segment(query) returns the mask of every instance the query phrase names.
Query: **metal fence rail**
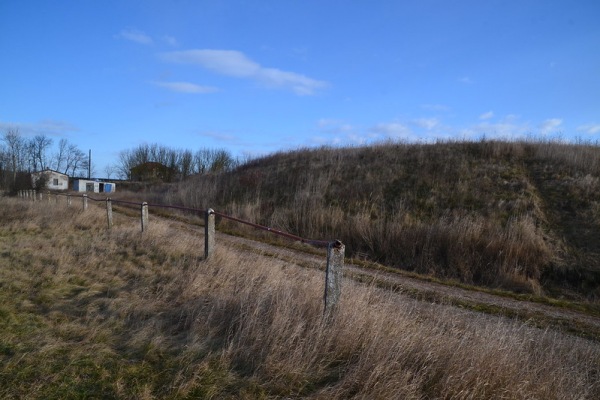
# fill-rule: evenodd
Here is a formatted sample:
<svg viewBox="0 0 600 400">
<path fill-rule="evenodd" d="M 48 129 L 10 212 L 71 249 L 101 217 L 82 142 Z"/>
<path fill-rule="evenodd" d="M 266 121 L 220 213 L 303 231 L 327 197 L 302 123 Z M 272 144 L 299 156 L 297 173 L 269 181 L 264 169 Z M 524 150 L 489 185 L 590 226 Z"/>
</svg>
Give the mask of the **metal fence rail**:
<svg viewBox="0 0 600 400">
<path fill-rule="evenodd" d="M 317 240 L 304 238 L 293 234 L 228 215 L 209 208 L 205 210 L 181 206 L 130 201 L 107 198 L 95 198 L 86 194 L 78 195 L 63 193 L 51 193 L 47 191 L 48 202 L 51 198 L 51 194 L 55 194 L 57 203 L 59 195 L 67 198 L 67 206 L 71 206 L 71 197 L 81 197 L 84 212 L 88 207 L 88 200 L 106 203 L 108 229 L 112 229 L 113 221 L 112 204 L 120 204 L 140 207 L 141 219 L 141 232 L 148 230 L 149 208 L 161 208 L 192 212 L 204 215 L 205 229 L 205 259 L 208 259 L 215 249 L 215 216 L 242 224 L 292 240 L 318 247 L 327 247 L 327 263 L 325 280 L 324 307 L 324 313 L 328 318 L 335 309 L 341 294 L 342 269 L 344 261 L 345 247 L 340 240 Z M 18 191 L 19 198 L 35 201 L 38 197 L 36 190 Z M 43 198 L 42 192 L 39 192 L 39 201 Z"/>
</svg>

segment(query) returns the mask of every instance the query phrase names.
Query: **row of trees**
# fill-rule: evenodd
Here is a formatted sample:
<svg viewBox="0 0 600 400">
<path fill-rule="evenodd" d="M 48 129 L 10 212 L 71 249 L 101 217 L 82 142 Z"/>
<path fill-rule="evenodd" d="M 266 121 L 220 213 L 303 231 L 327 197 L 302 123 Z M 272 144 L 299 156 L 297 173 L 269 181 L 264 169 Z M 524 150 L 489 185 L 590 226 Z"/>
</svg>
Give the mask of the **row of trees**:
<svg viewBox="0 0 600 400">
<path fill-rule="evenodd" d="M 171 172 L 169 180 L 182 180 L 194 174 L 203 174 L 211 172 L 225 172 L 231 170 L 240 164 L 240 161 L 232 156 L 227 150 L 202 148 L 194 152 L 187 149 L 173 149 L 169 147 L 157 144 L 143 144 L 133 149 L 121 151 L 119 157 L 118 172 L 122 178 L 130 179 L 132 171 L 135 168 L 148 163 L 159 163 Z"/>
<path fill-rule="evenodd" d="M 50 169 L 72 176 L 84 176 L 88 174 L 89 160 L 85 153 L 66 139 L 60 139 L 56 145 L 51 138 L 43 134 L 39 134 L 32 137 L 24 137 L 16 127 L 5 131 L 0 139 L 0 189 L 24 189 L 31 185 L 30 173 Z M 149 163 L 155 163 L 161 166 L 161 179 L 166 181 L 183 180 L 192 175 L 197 174 L 215 173 L 229 171 L 240 165 L 241 161 L 233 156 L 226 149 L 216 149 L 202 148 L 196 151 L 185 149 L 175 149 L 157 144 L 143 144 L 133 149 L 121 151 L 117 164 L 107 166 L 105 171 L 108 176 L 116 172 L 124 179 L 132 179 L 132 171 Z"/>
<path fill-rule="evenodd" d="M 60 139 L 56 147 L 53 147 L 54 141 L 49 137 L 43 134 L 39 134 L 29 138 L 24 137 L 17 128 L 12 128 L 3 133 L 0 143 L 0 184 L 2 188 L 16 189 L 15 185 L 22 186 L 27 186 L 27 179 L 18 179 L 22 175 L 27 175 L 33 172 L 41 171 L 49 168 L 73 176 L 80 175 L 86 175 L 89 167 L 89 160 L 85 153 L 66 139 Z"/>
</svg>

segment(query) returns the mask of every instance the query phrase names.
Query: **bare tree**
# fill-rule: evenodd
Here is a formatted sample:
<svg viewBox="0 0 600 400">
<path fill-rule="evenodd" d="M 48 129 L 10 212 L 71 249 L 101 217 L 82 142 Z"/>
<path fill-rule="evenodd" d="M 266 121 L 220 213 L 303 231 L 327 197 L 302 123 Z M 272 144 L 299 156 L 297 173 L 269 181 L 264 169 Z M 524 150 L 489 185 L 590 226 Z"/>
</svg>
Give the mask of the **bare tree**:
<svg viewBox="0 0 600 400">
<path fill-rule="evenodd" d="M 52 169 L 57 171 L 61 171 L 66 159 L 69 148 L 69 144 L 67 139 L 64 138 L 60 139 L 56 153 L 53 154 Z"/>
<path fill-rule="evenodd" d="M 202 148 L 204 149 L 197 150 L 194 156 L 194 162 L 195 172 L 200 174 L 204 174 L 208 172 L 211 164 L 211 150 L 206 148 Z"/>
<path fill-rule="evenodd" d="M 32 138 L 29 142 L 30 157 L 30 161 L 33 168 L 32 171 L 44 170 L 48 167 L 47 156 L 47 152 L 49 148 L 52 144 L 52 139 L 43 134 L 38 134 Z"/>
<path fill-rule="evenodd" d="M 69 174 L 69 171 L 71 176 L 74 176 L 78 173 L 86 173 L 88 169 L 88 158 L 84 152 L 80 150 L 76 145 L 70 144 L 68 150 L 67 155 L 65 158 L 65 174 Z"/>
<path fill-rule="evenodd" d="M 104 171 L 106 175 L 107 179 L 110 179 L 112 174 L 113 174 L 118 171 L 118 167 L 112 164 L 107 164 L 104 170 Z"/>
<path fill-rule="evenodd" d="M 120 176 L 127 179 L 131 178 L 131 169 L 149 162 L 160 163 L 168 173 L 165 179 L 172 180 L 176 178 L 184 179 L 195 173 L 222 172 L 229 171 L 237 165 L 237 162 L 227 150 L 221 149 L 216 150 L 204 148 L 193 153 L 189 150 L 175 149 L 156 144 L 143 144 L 131 150 L 125 150 L 120 152 L 119 157 L 119 163 L 116 168 Z"/>
<path fill-rule="evenodd" d="M 19 130 L 16 128 L 12 128 L 7 130 L 2 138 L 6 146 L 6 157 L 9 163 L 8 167 L 13 175 L 13 182 L 16 181 L 17 173 L 25 170 L 25 159 L 26 143 L 20 134 Z"/>
<path fill-rule="evenodd" d="M 223 172 L 231 170 L 235 165 L 235 161 L 232 157 L 230 153 L 225 150 L 221 149 L 213 152 L 212 160 L 210 168 L 210 172 Z"/>
<path fill-rule="evenodd" d="M 179 152 L 179 157 L 180 175 L 182 180 L 185 179 L 193 173 L 193 165 L 194 161 L 192 152 L 188 150 L 183 150 Z"/>
<path fill-rule="evenodd" d="M 131 169 L 137 165 L 136 161 L 133 154 L 133 150 L 124 150 L 119 153 L 119 162 L 117 166 L 119 176 L 123 179 L 131 179 Z"/>
</svg>

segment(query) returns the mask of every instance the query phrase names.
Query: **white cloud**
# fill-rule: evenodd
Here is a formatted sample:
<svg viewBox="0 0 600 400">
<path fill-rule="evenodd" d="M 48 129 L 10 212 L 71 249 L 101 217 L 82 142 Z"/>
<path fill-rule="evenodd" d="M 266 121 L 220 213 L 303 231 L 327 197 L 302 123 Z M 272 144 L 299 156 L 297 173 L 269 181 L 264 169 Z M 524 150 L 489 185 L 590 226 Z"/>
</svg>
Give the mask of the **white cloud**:
<svg viewBox="0 0 600 400">
<path fill-rule="evenodd" d="M 157 82 L 151 82 L 155 85 L 168 89 L 172 91 L 184 93 L 213 93 L 218 91 L 218 89 L 214 87 L 206 86 L 202 86 L 195 84 L 187 82 L 164 82 L 161 81 Z"/>
<path fill-rule="evenodd" d="M 340 134 L 341 133 L 348 133 L 356 131 L 356 128 L 352 125 L 339 120 L 323 118 L 317 121 L 318 128 L 322 131 L 328 133 Z"/>
<path fill-rule="evenodd" d="M 284 71 L 273 68 L 267 68 L 248 58 L 241 52 L 233 50 L 221 50 L 200 49 L 196 50 L 178 51 L 162 53 L 160 57 L 167 62 L 191 64 L 197 65 L 223 75 L 239 78 L 253 79 L 269 87 L 288 89 L 299 95 L 313 95 L 318 90 L 328 86 L 327 82 L 316 80 L 297 73 Z"/>
<path fill-rule="evenodd" d="M 168 35 L 166 35 L 162 37 L 163 41 L 167 44 L 174 47 L 178 46 L 179 44 L 177 40 L 177 39 L 172 36 Z"/>
<path fill-rule="evenodd" d="M 458 79 L 459 81 L 460 82 L 464 84 L 473 84 L 474 82 L 470 77 L 466 76 L 465 76 Z"/>
<path fill-rule="evenodd" d="M 532 133 L 531 125 L 525 121 L 521 121 L 518 116 L 510 114 L 504 117 L 497 122 L 491 123 L 488 120 L 468 126 L 464 128 L 457 128 L 454 135 L 466 139 L 475 139 L 484 136 L 488 138 L 492 138 L 508 140 L 515 139 L 524 138 Z"/>
<path fill-rule="evenodd" d="M 21 134 L 25 136 L 32 136 L 40 134 L 51 136 L 63 137 L 68 135 L 70 133 L 79 131 L 80 129 L 76 126 L 66 121 L 46 119 L 33 123 L 20 123 L 18 122 L 14 123 L 4 122 L 0 121 L 0 132 L 6 131 L 10 129 L 18 129 Z"/>
<path fill-rule="evenodd" d="M 600 124 L 585 124 L 587 125 L 582 125 L 578 127 L 577 126 L 577 131 L 583 132 L 590 135 L 594 135 L 600 133 Z"/>
<path fill-rule="evenodd" d="M 480 115 L 479 118 L 481 120 L 486 120 L 490 119 L 494 117 L 494 115 L 493 111 L 489 111 Z"/>
<path fill-rule="evenodd" d="M 562 122 L 562 120 L 557 118 L 551 118 L 553 119 L 548 119 L 542 122 L 539 126 L 540 132 L 542 135 L 546 135 L 552 133 L 556 133 L 557 129 L 561 126 Z"/>
<path fill-rule="evenodd" d="M 422 104 L 420 107 L 428 111 L 441 112 L 448 112 L 452 109 L 448 106 L 440 104 Z"/>
<path fill-rule="evenodd" d="M 203 131 L 198 133 L 200 136 L 208 138 L 215 139 L 220 142 L 224 142 L 235 143 L 239 141 L 239 138 L 233 135 L 224 132 L 218 131 Z"/>
<path fill-rule="evenodd" d="M 381 123 L 377 124 L 370 129 L 372 132 L 386 136 L 386 137 L 398 139 L 403 138 L 407 138 L 412 136 L 412 131 L 406 125 L 396 122 L 389 123 Z"/>
<path fill-rule="evenodd" d="M 122 30 L 116 37 L 124 39 L 141 44 L 148 45 L 154 44 L 151 37 L 140 31 L 136 30 Z"/>
<path fill-rule="evenodd" d="M 440 121 L 436 118 L 421 118 L 415 120 L 414 123 L 418 126 L 424 129 L 428 130 L 432 130 L 438 126 Z"/>
<path fill-rule="evenodd" d="M 227 50 L 188 50 L 186 51 L 178 51 L 163 53 L 160 56 L 166 61 L 177 63 L 192 64 L 198 65 L 224 75 L 239 77 L 251 77 L 259 73 L 261 68 L 259 64 L 249 59 L 242 52 Z"/>
</svg>

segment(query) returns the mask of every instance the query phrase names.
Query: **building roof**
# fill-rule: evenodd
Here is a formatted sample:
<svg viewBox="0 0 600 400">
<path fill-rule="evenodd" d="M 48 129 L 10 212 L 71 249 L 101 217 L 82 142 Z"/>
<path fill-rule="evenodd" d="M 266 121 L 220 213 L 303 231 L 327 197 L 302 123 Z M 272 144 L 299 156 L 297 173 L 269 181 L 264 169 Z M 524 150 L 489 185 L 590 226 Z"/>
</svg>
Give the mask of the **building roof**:
<svg viewBox="0 0 600 400">
<path fill-rule="evenodd" d="M 68 178 L 68 175 L 55 170 L 49 169 L 51 168 L 46 168 L 45 170 L 32 172 L 32 175 L 36 174 L 40 174 L 50 172 L 65 176 L 66 177 Z"/>
</svg>

